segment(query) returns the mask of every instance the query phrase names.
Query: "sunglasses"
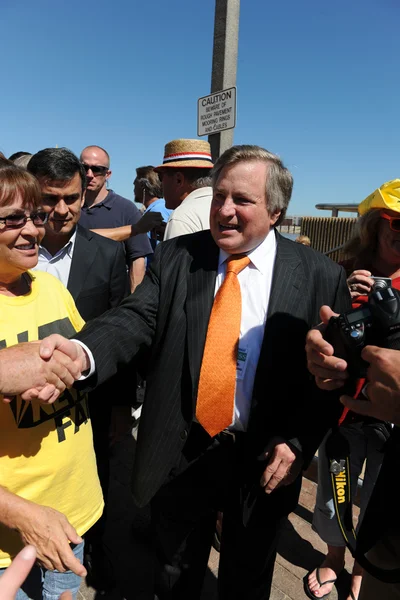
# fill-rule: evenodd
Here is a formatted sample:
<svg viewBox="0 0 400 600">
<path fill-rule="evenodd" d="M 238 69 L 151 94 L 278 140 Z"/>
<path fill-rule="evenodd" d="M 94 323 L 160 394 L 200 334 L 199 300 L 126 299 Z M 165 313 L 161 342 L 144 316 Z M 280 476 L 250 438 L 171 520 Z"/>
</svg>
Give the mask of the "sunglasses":
<svg viewBox="0 0 400 600">
<path fill-rule="evenodd" d="M 47 222 L 48 218 L 48 214 L 43 211 L 37 211 L 39 212 L 34 212 L 29 215 L 23 213 L 15 214 L 11 214 L 5 217 L 0 217 L 0 222 L 4 224 L 9 228 L 21 228 L 25 226 L 28 220 L 32 221 L 34 225 L 38 226 L 42 226 Z"/>
<path fill-rule="evenodd" d="M 100 174 L 104 175 L 108 170 L 108 167 L 99 165 L 88 165 L 84 163 L 82 163 L 82 165 L 86 173 L 90 170 L 91 170 L 94 175 L 98 175 Z"/>
<path fill-rule="evenodd" d="M 394 217 L 386 214 L 385 212 L 381 211 L 380 216 L 384 219 L 389 221 L 390 229 L 395 232 L 400 232 L 400 217 Z"/>
</svg>

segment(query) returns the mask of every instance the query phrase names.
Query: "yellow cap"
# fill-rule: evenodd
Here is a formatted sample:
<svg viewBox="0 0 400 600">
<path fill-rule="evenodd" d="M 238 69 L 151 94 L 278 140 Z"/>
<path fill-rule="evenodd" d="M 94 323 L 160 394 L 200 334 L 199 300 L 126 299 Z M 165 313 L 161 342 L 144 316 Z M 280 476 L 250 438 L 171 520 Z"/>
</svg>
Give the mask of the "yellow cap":
<svg viewBox="0 0 400 600">
<path fill-rule="evenodd" d="M 370 210 L 376 208 L 391 210 L 400 213 L 400 179 L 395 179 L 385 183 L 371 194 L 364 200 L 360 204 L 358 207 L 358 211 L 361 216 Z"/>
</svg>

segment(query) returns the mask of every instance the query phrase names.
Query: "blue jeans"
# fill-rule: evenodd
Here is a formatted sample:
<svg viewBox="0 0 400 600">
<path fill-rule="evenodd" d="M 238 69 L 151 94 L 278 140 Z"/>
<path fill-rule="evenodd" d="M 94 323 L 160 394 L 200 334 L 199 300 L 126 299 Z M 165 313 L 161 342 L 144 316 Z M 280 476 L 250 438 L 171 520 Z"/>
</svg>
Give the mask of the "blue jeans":
<svg viewBox="0 0 400 600">
<path fill-rule="evenodd" d="M 59 596 L 65 591 L 71 590 L 74 600 L 81 585 L 81 577 L 73 573 L 72 571 L 60 572 L 56 570 L 47 570 L 39 566 L 35 565 L 22 586 L 17 593 L 16 600 L 59 600 Z M 71 546 L 75 556 L 83 563 L 83 559 L 84 541 L 80 544 Z M 0 578 L 3 574 L 6 569 L 0 569 Z"/>
</svg>

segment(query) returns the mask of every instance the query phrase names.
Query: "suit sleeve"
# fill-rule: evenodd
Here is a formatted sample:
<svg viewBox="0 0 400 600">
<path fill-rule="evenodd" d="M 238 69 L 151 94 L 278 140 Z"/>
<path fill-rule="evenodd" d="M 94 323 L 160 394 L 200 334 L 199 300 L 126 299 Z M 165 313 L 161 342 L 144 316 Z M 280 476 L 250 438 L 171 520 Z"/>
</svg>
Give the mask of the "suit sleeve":
<svg viewBox="0 0 400 600">
<path fill-rule="evenodd" d="M 122 244 L 118 242 L 115 253 L 110 275 L 110 291 L 109 308 L 113 308 L 119 305 L 124 298 L 129 294 L 129 284 L 126 266 L 124 249 Z"/>
<path fill-rule="evenodd" d="M 156 252 L 154 260 L 141 285 L 118 306 L 106 312 L 97 318 L 90 321 L 75 338 L 86 344 L 93 354 L 96 368 L 96 373 L 86 382 L 90 390 L 103 383 L 116 374 L 121 367 L 126 367 L 143 353 L 150 348 L 155 334 L 159 301 L 159 290 L 160 252 Z"/>
<path fill-rule="evenodd" d="M 328 430 L 337 423 L 343 409 L 339 399 L 342 394 L 341 390 L 327 391 L 321 390 L 316 386 L 314 377 L 308 373 L 308 384 L 304 390 L 304 402 L 298 417 L 301 424 L 299 428 L 300 434 L 295 438 L 289 439 L 290 443 L 303 453 L 304 465 L 305 470 L 308 466 Z M 335 312 L 340 313 L 351 309 L 351 298 L 347 287 L 345 271 L 341 267 L 333 292 L 330 305 Z"/>
</svg>

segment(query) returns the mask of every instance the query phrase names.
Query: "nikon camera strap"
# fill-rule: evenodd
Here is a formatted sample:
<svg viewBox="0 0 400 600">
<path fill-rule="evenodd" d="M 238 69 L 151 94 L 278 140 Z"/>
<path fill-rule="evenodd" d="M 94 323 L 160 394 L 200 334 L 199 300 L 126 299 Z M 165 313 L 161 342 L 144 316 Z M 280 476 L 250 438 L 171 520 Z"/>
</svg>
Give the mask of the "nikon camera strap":
<svg viewBox="0 0 400 600">
<path fill-rule="evenodd" d="M 336 427 L 326 441 L 326 452 L 329 464 L 332 490 L 335 510 L 338 524 L 346 544 L 352 555 L 363 568 L 374 577 L 388 583 L 396 583 L 400 582 L 400 568 L 387 570 L 379 567 L 371 563 L 365 555 L 357 547 L 357 542 L 355 530 L 353 524 L 353 515 L 351 497 L 350 456 L 350 449 L 348 441 L 341 432 L 340 427 Z"/>
</svg>

